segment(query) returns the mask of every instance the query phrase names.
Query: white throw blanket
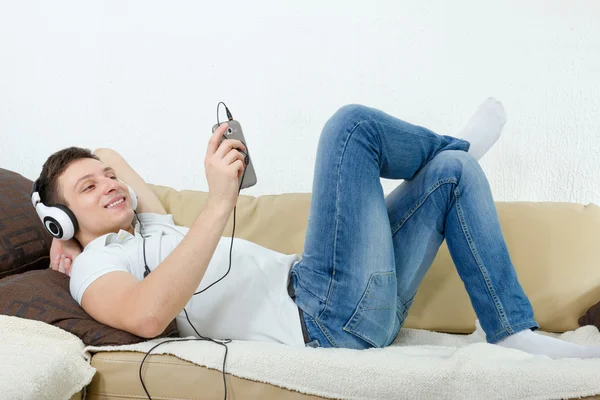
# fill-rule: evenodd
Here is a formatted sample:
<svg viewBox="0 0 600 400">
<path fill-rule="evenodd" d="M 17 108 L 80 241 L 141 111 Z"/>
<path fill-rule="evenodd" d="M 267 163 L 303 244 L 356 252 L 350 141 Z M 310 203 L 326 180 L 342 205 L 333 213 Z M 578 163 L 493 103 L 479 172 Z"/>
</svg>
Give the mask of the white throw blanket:
<svg viewBox="0 0 600 400">
<path fill-rule="evenodd" d="M 402 329 L 394 344 L 387 348 L 366 350 L 294 348 L 288 346 L 268 343 L 237 341 L 230 343 L 225 372 L 233 375 L 323 397 L 349 399 L 396 399 L 400 398 L 423 399 L 542 399 L 575 398 L 600 394 L 600 359 L 585 360 L 569 359 L 554 360 L 543 356 L 533 356 L 521 351 L 488 344 L 476 333 L 467 336 L 436 333 L 422 330 Z M 152 354 L 171 354 L 193 363 L 221 371 L 225 348 L 214 343 L 194 341 L 167 343 L 154 350 Z M 571 342 L 600 346 L 600 335 L 596 327 L 588 326 L 560 335 L 551 335 Z M 126 350 L 145 352 L 165 338 L 132 345 L 109 347 L 86 347 L 84 351 L 89 352 Z"/>
<path fill-rule="evenodd" d="M 64 330 L 42 322 L 9 316 L 0 315 L 0 398 L 9 400 L 18 399 L 33 399 L 66 400 L 89 384 L 96 371 L 86 360 L 82 354 L 85 345 L 79 338 Z"/>
</svg>

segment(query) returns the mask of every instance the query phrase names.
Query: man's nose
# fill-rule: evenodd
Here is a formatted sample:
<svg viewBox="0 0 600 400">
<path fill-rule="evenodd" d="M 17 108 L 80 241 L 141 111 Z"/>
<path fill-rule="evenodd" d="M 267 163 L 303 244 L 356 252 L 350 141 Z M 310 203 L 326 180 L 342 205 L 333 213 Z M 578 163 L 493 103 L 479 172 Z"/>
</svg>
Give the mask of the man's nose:
<svg viewBox="0 0 600 400">
<path fill-rule="evenodd" d="M 118 181 L 110 178 L 106 178 L 105 188 L 105 192 L 110 193 L 111 191 L 115 191 L 119 189 L 120 186 Z"/>
</svg>

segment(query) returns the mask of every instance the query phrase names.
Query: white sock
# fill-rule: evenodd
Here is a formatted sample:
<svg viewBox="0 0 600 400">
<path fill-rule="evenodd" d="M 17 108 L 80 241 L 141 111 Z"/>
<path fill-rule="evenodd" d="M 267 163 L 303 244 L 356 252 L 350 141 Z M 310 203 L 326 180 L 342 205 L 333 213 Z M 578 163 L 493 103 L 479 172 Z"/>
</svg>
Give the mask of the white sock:
<svg viewBox="0 0 600 400">
<path fill-rule="evenodd" d="M 554 359 L 561 358 L 600 358 L 600 347 L 585 346 L 571 343 L 534 332 L 529 329 L 527 329 L 506 337 L 495 344 L 501 346 L 521 350 L 536 355 L 544 355 Z M 478 333 L 484 337 L 485 335 L 477 319 L 476 324 Z"/>
<path fill-rule="evenodd" d="M 483 102 L 478 108 L 465 127 L 456 137 L 466 140 L 471 144 L 469 152 L 476 160 L 480 160 L 495 143 L 498 139 L 506 122 L 506 114 L 503 105 L 497 100 L 490 97 Z"/>
</svg>

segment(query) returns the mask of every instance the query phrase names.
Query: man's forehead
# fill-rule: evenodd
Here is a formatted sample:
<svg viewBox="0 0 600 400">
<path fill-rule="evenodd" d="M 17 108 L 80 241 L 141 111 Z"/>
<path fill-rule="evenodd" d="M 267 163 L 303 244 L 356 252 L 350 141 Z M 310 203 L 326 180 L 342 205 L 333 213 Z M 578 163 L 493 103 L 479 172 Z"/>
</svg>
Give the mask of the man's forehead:
<svg viewBox="0 0 600 400">
<path fill-rule="evenodd" d="M 64 183 L 73 185 L 86 178 L 105 173 L 107 171 L 114 171 L 111 167 L 98 160 L 89 158 L 75 161 L 66 169 L 62 177 Z"/>
</svg>

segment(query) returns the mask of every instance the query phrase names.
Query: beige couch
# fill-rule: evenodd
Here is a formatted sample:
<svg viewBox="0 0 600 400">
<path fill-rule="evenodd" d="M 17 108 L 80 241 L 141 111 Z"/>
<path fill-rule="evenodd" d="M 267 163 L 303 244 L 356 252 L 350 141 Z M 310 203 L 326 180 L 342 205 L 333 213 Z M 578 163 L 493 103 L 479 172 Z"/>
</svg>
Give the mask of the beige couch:
<svg viewBox="0 0 600 400">
<path fill-rule="evenodd" d="M 536 318 L 544 331 L 559 332 L 576 329 L 578 317 L 600 300 L 600 277 L 598 262 L 600 258 L 600 208 L 594 204 L 584 205 L 562 203 L 496 202 L 503 231 L 519 278 L 534 307 Z M 279 252 L 302 254 L 310 201 L 310 193 L 255 196 L 241 195 L 238 202 L 235 235 Z M 471 333 L 474 329 L 475 316 L 464 287 L 457 274 L 444 241 L 432 267 L 419 290 L 404 327 L 425 329 L 454 333 Z M 157 355 L 149 357 L 145 364 L 144 380 L 153 399 L 223 399 L 223 386 L 221 372 L 198 366 L 171 356 Z M 91 364 L 98 370 L 91 384 L 87 388 L 87 399 L 113 400 L 146 398 L 138 377 L 139 366 L 144 354 L 129 352 L 95 353 Z M 189 227 L 201 211 L 207 199 L 207 193 L 195 191 L 176 191 L 170 188 L 152 185 L 153 189 L 177 224 Z M 228 399 L 269 399 L 304 400 L 321 398 L 291 391 L 264 383 L 256 382 L 227 375 Z M 231 237 L 233 213 L 223 235 Z"/>
</svg>

